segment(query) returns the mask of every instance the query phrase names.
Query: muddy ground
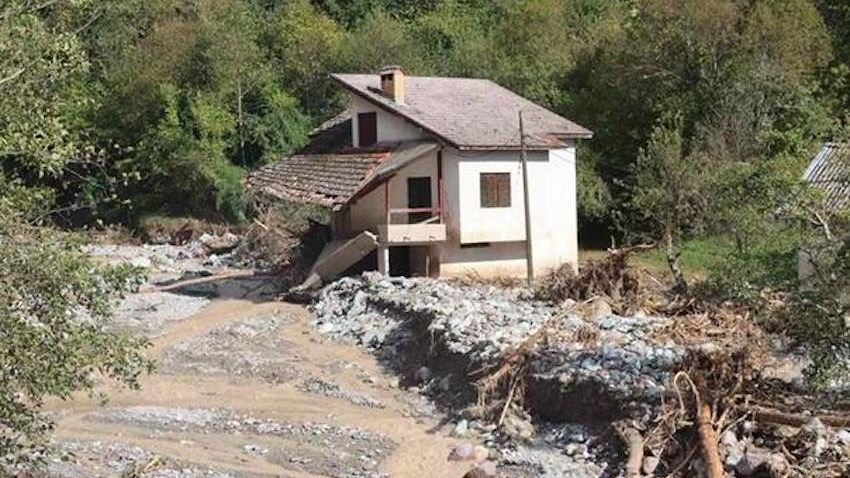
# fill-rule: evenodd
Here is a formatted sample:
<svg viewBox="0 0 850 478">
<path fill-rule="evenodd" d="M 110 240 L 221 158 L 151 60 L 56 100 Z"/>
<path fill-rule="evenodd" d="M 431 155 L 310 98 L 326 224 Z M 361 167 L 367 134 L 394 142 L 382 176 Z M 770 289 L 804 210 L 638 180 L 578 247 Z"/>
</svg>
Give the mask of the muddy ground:
<svg viewBox="0 0 850 478">
<path fill-rule="evenodd" d="M 225 297 L 197 299 L 197 291 L 178 291 L 171 296 L 156 292 L 134 295 L 123 305 L 114 327 L 151 337 L 150 355 L 159 361 L 158 371 L 142 380 L 141 391 L 122 390 L 103 382 L 97 391 L 107 393 L 110 399 L 104 406 L 98 399 L 83 395 L 49 404 L 57 419 L 56 442 L 68 455 L 66 461 L 51 462 L 48 477 L 293 477 L 462 477 L 474 463 L 447 461 L 450 451 L 464 440 L 450 438 L 451 426 L 426 400 L 414 392 L 398 388 L 398 378 L 384 369 L 362 349 L 325 340 L 309 326 L 311 315 L 304 307 L 263 298 L 254 284 L 229 284 L 219 290 L 242 290 L 246 294 L 229 294 Z"/>
</svg>

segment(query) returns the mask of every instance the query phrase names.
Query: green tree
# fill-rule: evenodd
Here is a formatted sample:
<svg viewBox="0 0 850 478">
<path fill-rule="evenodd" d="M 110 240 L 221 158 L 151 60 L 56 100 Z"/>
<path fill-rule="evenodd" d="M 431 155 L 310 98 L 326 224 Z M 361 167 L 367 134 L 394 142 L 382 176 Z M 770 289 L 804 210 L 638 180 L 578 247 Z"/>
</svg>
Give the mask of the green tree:
<svg viewBox="0 0 850 478">
<path fill-rule="evenodd" d="M 319 117 L 330 114 L 335 106 L 338 92 L 327 75 L 344 64 L 344 51 L 347 36 L 345 31 L 330 18 L 318 11 L 306 0 L 294 0 L 278 10 L 270 21 L 267 41 L 274 57 L 278 62 L 281 80 L 285 88 L 298 92 L 298 97 L 308 115 Z"/>
<path fill-rule="evenodd" d="M 49 439 L 52 421 L 41 409 L 47 397 L 69 398 L 76 391 L 92 391 L 98 377 L 108 376 L 132 387 L 138 386 L 138 376 L 151 366 L 141 353 L 146 341 L 104 331 L 114 299 L 131 285 L 132 270 L 100 267 L 92 263 L 67 236 L 45 226 L 48 213 L 56 207 L 54 183 L 61 182 L 70 165 L 90 160 L 94 152 L 75 115 L 80 115 L 89 100 L 76 89 L 89 67 L 80 42 L 74 33 L 87 26 L 76 21 L 87 17 L 94 2 L 47 3 L 39 7 L 28 1 L 8 1 L 0 11 L 0 154 L 4 167 L 0 177 L 0 430 L 0 474 L 6 476 L 44 460 L 50 451 Z"/>
<path fill-rule="evenodd" d="M 687 292 L 687 283 L 678 262 L 680 254 L 679 243 L 684 232 L 698 230 L 707 199 L 702 195 L 704 176 L 699 158 L 687 152 L 684 144 L 682 118 L 677 115 L 664 117 L 654 129 L 645 148 L 641 148 L 636 165 L 631 204 L 634 214 L 646 222 L 655 236 L 664 241 L 668 266 L 674 278 L 676 291 Z"/>
</svg>

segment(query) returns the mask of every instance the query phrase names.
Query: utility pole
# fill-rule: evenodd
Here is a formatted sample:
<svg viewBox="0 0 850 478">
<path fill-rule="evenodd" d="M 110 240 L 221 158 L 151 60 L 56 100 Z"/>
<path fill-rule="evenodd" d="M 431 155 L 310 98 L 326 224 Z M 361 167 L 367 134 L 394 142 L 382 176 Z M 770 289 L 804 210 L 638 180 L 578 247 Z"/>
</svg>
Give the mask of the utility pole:
<svg viewBox="0 0 850 478">
<path fill-rule="evenodd" d="M 533 285 L 534 274 L 533 267 L 531 219 L 530 213 L 531 209 L 530 200 L 527 161 L 527 156 L 522 111 L 519 111 L 520 156 L 522 169 L 523 187 L 525 228 L 526 242 L 527 280 L 529 285 Z"/>
</svg>

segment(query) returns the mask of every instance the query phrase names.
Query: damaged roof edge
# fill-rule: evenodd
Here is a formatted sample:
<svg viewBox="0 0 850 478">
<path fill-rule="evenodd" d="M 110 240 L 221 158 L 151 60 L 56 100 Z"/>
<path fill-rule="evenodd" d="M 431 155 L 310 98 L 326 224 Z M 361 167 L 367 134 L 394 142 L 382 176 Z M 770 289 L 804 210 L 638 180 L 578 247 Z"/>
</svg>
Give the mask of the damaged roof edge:
<svg viewBox="0 0 850 478">
<path fill-rule="evenodd" d="M 371 174 L 365 178 L 363 182 L 356 192 L 349 197 L 346 203 L 349 203 L 363 197 L 388 179 L 392 177 L 400 170 L 419 159 L 432 152 L 442 149 L 442 145 L 437 142 L 426 140 L 404 141 L 394 150 L 390 154 L 389 158 L 382 163 L 375 167 Z"/>
</svg>

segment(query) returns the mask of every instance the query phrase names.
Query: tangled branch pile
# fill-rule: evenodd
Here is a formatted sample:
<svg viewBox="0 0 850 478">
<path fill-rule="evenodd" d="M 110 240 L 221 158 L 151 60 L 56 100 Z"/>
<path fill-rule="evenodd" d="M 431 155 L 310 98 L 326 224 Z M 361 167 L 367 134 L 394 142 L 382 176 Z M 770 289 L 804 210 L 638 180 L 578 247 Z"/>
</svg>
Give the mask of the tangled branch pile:
<svg viewBox="0 0 850 478">
<path fill-rule="evenodd" d="M 633 253 L 654 248 L 652 244 L 642 245 L 618 249 L 609 249 L 609 255 L 604 259 L 588 263 L 576 274 L 571 264 L 565 264 L 554 270 L 539 280 L 535 286 L 535 296 L 540 299 L 560 303 L 567 299 L 582 301 L 602 297 L 615 307 L 617 313 L 626 313 L 638 304 L 641 293 L 641 282 L 637 272 L 628 266 L 629 256 Z"/>
</svg>

